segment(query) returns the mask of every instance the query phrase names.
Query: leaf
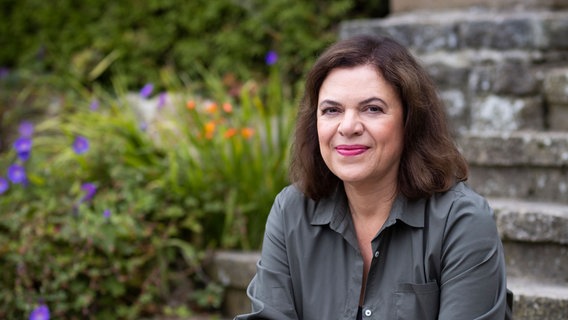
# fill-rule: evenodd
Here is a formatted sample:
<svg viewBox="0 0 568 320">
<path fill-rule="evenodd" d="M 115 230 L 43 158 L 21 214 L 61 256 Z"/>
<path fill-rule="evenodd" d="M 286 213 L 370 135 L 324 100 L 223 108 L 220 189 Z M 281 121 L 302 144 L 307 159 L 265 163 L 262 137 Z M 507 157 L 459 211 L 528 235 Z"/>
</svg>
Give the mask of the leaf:
<svg viewBox="0 0 568 320">
<path fill-rule="evenodd" d="M 89 72 L 88 77 L 88 81 L 92 81 L 99 77 L 104 71 L 108 69 L 110 65 L 122 55 L 119 50 L 113 50 L 104 58 Z"/>
<path fill-rule="evenodd" d="M 118 297 L 124 294 L 126 290 L 126 289 L 123 283 L 119 282 L 116 278 L 112 278 L 111 277 L 104 279 L 102 285 L 103 291 L 107 292 L 113 297 Z"/>
<path fill-rule="evenodd" d="M 191 266 L 195 265 L 198 261 L 198 257 L 197 250 L 192 245 L 185 241 L 178 239 L 173 238 L 165 241 L 164 246 L 167 247 L 174 247 L 179 249 L 182 253 L 185 260 L 187 264 Z"/>
</svg>

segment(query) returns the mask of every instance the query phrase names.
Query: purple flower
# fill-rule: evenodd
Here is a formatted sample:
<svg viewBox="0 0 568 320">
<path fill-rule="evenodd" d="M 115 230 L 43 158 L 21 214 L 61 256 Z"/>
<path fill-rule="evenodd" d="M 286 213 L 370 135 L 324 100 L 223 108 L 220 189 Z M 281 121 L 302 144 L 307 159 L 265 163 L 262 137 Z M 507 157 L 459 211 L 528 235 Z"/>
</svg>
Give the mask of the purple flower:
<svg viewBox="0 0 568 320">
<path fill-rule="evenodd" d="M 147 84 L 143 86 L 143 87 L 140 91 L 140 96 L 145 99 L 149 97 L 151 94 L 154 88 L 154 87 L 152 83 L 147 83 Z"/>
<path fill-rule="evenodd" d="M 85 191 L 85 195 L 83 197 L 81 201 L 82 202 L 90 201 L 96 193 L 97 189 L 96 185 L 92 183 L 84 183 L 81 187 L 82 190 Z"/>
<path fill-rule="evenodd" d="M 2 194 L 6 192 L 9 188 L 9 184 L 8 182 L 5 178 L 1 177 L 0 178 L 0 194 Z"/>
<path fill-rule="evenodd" d="M 14 165 L 9 166 L 7 175 L 10 181 L 15 184 L 25 183 L 27 180 L 25 169 L 21 166 L 16 164 L 12 164 Z"/>
<path fill-rule="evenodd" d="M 20 123 L 18 130 L 20 134 L 22 137 L 26 137 L 28 138 L 32 136 L 34 131 L 34 127 L 32 123 L 28 121 L 22 121 L 24 122 Z"/>
<path fill-rule="evenodd" d="M 34 309 L 30 315 L 29 320 L 48 320 L 50 319 L 50 315 L 49 308 L 45 305 L 43 304 Z"/>
<path fill-rule="evenodd" d="M 88 151 L 89 147 L 89 140 L 86 138 L 82 136 L 77 136 L 74 141 L 73 144 L 73 148 L 76 154 L 82 154 Z"/>
<path fill-rule="evenodd" d="M 25 161 L 29 158 L 31 150 L 32 144 L 32 139 L 31 139 L 27 137 L 20 137 L 14 142 L 13 146 L 16 151 L 17 155 L 20 160 Z"/>
<path fill-rule="evenodd" d="M 110 210 L 109 209 L 105 209 L 103 213 L 103 217 L 106 219 L 109 219 L 111 214 Z"/>
<path fill-rule="evenodd" d="M 278 60 L 278 54 L 274 51 L 270 51 L 266 54 L 265 59 L 266 64 L 270 66 L 275 64 Z"/>
<path fill-rule="evenodd" d="M 93 98 L 89 106 L 89 107 L 91 111 L 94 111 L 98 109 L 100 104 L 99 100 L 95 98 L 94 100 Z"/>
<path fill-rule="evenodd" d="M 166 92 L 161 92 L 158 98 L 158 101 L 157 108 L 160 109 L 164 107 L 167 101 L 167 94 Z"/>
<path fill-rule="evenodd" d="M 0 79 L 3 79 L 8 77 L 10 73 L 10 69 L 6 67 L 0 67 Z"/>
</svg>

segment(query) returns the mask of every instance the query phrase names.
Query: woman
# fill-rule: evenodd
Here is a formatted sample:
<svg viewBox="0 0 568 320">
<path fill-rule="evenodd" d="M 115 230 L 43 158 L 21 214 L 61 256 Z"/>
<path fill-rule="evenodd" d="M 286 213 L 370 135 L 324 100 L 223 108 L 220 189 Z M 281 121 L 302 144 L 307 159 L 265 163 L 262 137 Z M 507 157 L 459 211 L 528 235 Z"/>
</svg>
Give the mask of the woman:
<svg viewBox="0 0 568 320">
<path fill-rule="evenodd" d="M 466 186 L 467 164 L 452 141 L 435 87 L 425 71 L 404 47 L 387 37 L 359 36 L 335 43 L 318 59 L 307 77 L 304 97 L 300 107 L 292 153 L 291 174 L 292 185 L 286 188 L 277 196 L 267 221 L 261 257 L 257 265 L 257 273 L 246 290 L 252 302 L 252 313 L 235 317 L 239 319 L 491 319 L 505 319 L 506 301 L 506 281 L 503 251 L 490 208 L 485 200 Z"/>
</svg>

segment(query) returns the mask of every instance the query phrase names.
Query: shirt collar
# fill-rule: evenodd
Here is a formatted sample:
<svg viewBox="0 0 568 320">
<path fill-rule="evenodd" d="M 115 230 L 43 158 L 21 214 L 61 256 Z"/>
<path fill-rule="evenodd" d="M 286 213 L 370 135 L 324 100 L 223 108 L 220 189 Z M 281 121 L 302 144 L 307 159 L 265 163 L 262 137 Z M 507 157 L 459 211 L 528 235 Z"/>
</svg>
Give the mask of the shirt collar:
<svg viewBox="0 0 568 320">
<path fill-rule="evenodd" d="M 342 187 L 338 189 L 329 197 L 320 200 L 317 205 L 313 216 L 311 220 L 311 225 L 324 225 L 331 224 L 332 226 L 337 226 L 341 224 L 349 213 L 347 198 Z M 426 209 L 426 199 L 410 200 L 400 193 L 394 201 L 388 220 L 384 225 L 392 225 L 398 220 L 412 227 L 424 228 L 424 213 Z"/>
<path fill-rule="evenodd" d="M 331 196 L 321 199 L 318 203 L 311 221 L 311 225 L 325 225 L 329 224 L 334 220 L 334 224 L 345 219 L 345 218 L 349 212 L 347 200 L 344 190 L 339 186 L 332 194 Z"/>
<path fill-rule="evenodd" d="M 417 227 L 421 228 L 424 227 L 424 213 L 426 209 L 426 199 L 422 198 L 417 200 L 410 200 L 400 193 L 393 204 L 388 220 L 392 220 L 394 221 L 399 220 L 404 223 L 412 227 Z"/>
</svg>

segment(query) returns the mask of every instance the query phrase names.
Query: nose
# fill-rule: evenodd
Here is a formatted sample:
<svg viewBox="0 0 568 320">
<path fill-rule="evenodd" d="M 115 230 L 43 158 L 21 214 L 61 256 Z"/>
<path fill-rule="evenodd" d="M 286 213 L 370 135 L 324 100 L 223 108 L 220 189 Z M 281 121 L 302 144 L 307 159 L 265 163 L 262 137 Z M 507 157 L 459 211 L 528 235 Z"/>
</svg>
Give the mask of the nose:
<svg viewBox="0 0 568 320">
<path fill-rule="evenodd" d="M 352 111 L 348 111 L 344 113 L 344 114 L 338 127 L 338 133 L 343 136 L 357 136 L 363 134 L 364 127 L 359 116 L 356 112 Z"/>
</svg>

